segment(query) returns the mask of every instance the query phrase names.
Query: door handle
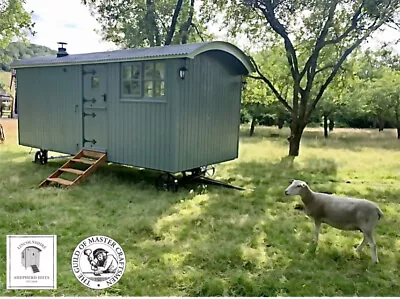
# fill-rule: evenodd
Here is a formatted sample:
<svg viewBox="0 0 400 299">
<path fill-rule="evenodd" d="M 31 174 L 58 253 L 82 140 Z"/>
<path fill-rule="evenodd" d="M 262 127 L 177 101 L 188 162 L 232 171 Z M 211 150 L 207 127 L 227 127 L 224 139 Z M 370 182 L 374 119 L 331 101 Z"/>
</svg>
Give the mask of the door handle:
<svg viewBox="0 0 400 299">
<path fill-rule="evenodd" d="M 103 97 L 103 101 L 106 102 L 107 101 L 107 97 L 106 94 L 103 94 L 102 97 Z"/>
<path fill-rule="evenodd" d="M 77 103 L 75 106 L 75 114 L 77 112 L 79 105 Z"/>
</svg>

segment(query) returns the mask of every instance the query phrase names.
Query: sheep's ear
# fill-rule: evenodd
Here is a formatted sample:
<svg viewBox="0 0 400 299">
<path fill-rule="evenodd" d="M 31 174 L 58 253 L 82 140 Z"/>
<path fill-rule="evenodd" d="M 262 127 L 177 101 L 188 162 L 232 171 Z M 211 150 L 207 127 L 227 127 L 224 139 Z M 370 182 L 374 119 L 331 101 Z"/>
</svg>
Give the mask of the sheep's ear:
<svg viewBox="0 0 400 299">
<path fill-rule="evenodd" d="M 304 182 L 303 182 L 299 185 L 303 188 L 307 186 L 308 185 Z"/>
<path fill-rule="evenodd" d="M 294 179 L 290 179 L 292 180 L 289 180 L 289 184 L 290 184 L 294 182 Z"/>
</svg>

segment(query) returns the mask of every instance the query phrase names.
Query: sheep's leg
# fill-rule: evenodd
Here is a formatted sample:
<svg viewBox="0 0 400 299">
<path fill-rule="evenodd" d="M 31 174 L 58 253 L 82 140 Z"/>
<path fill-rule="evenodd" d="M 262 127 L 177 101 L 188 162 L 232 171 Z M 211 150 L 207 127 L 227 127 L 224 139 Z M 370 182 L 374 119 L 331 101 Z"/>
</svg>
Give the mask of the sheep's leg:
<svg viewBox="0 0 400 299">
<path fill-rule="evenodd" d="M 377 249 L 376 244 L 373 238 L 372 233 L 373 232 L 368 232 L 370 233 L 365 233 L 365 238 L 367 238 L 367 240 L 371 248 L 371 252 L 372 262 L 374 263 L 378 263 Z"/>
<path fill-rule="evenodd" d="M 321 224 L 321 222 L 316 220 L 315 221 L 315 231 L 314 242 L 317 244 L 318 243 L 319 235 Z"/>
<path fill-rule="evenodd" d="M 360 252 L 364 247 L 367 243 L 367 240 L 365 235 L 364 233 L 364 237 L 362 241 L 356 249 L 357 252 Z"/>
</svg>

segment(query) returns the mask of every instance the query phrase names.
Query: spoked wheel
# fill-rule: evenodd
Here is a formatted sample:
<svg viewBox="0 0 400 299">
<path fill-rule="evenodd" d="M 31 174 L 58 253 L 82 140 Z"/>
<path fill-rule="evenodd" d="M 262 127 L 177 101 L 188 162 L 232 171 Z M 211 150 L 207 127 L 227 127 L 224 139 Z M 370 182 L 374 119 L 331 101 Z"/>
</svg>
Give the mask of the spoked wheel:
<svg viewBox="0 0 400 299">
<path fill-rule="evenodd" d="M 40 164 L 42 165 L 47 164 L 48 160 L 48 151 L 46 150 L 40 150 L 35 153 L 34 161 L 36 164 Z"/>
<path fill-rule="evenodd" d="M 209 177 L 213 177 L 215 174 L 215 167 L 212 165 L 207 165 L 209 166 L 204 166 L 201 168 L 201 172 L 203 176 Z"/>
<path fill-rule="evenodd" d="M 163 191 L 168 191 L 177 192 L 178 190 L 178 181 L 172 174 L 168 173 L 164 173 L 157 178 L 156 182 L 156 186 L 158 190 Z"/>
</svg>

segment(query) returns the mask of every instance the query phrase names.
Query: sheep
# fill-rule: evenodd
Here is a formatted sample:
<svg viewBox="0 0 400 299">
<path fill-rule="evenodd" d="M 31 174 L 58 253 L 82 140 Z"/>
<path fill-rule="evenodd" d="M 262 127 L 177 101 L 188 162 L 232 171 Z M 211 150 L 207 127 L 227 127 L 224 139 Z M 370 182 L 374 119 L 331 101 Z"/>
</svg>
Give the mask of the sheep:
<svg viewBox="0 0 400 299">
<path fill-rule="evenodd" d="M 371 248 L 372 262 L 378 263 L 377 249 L 376 244 L 373 238 L 373 231 L 377 222 L 384 214 L 375 203 L 364 199 L 348 198 L 322 193 L 312 191 L 304 181 L 296 180 L 292 180 L 291 183 L 284 192 L 286 196 L 295 195 L 300 195 L 301 199 L 304 204 L 304 212 L 315 221 L 315 235 L 314 240 L 317 245 L 321 224 L 322 222 L 338 229 L 345 230 L 359 230 L 363 233 L 364 239 L 356 249 L 359 253 L 368 242 Z"/>
</svg>

